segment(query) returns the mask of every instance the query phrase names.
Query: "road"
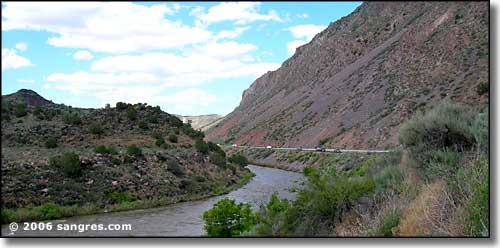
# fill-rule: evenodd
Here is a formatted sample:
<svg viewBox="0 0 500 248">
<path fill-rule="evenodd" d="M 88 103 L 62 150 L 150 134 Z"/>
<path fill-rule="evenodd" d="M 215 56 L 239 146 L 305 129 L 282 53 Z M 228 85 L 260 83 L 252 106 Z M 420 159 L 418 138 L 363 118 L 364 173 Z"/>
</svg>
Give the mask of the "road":
<svg viewBox="0 0 500 248">
<path fill-rule="evenodd" d="M 371 150 L 349 149 L 331 149 L 327 148 L 326 147 L 324 151 L 317 151 L 316 148 L 302 148 L 280 147 L 276 147 L 268 148 L 265 146 L 236 146 L 236 147 L 229 145 L 219 145 L 222 147 L 244 148 L 247 149 L 268 149 L 282 151 L 298 151 L 300 148 L 300 151 L 319 152 L 338 152 L 343 153 L 347 152 L 368 153 L 385 153 L 393 151 L 391 150 Z"/>
</svg>

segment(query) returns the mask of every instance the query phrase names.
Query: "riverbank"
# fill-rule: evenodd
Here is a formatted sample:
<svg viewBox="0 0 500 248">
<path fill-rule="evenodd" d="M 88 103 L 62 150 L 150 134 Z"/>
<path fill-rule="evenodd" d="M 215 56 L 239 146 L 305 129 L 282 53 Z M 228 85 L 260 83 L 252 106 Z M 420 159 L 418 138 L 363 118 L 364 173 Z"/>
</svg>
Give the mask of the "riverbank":
<svg viewBox="0 0 500 248">
<path fill-rule="evenodd" d="M 91 204 L 83 206 L 63 206 L 53 203 L 47 203 L 39 206 L 21 207 L 23 208 L 13 209 L 3 208 L 1 211 L 2 224 L 13 222 L 38 221 L 56 219 L 77 216 L 105 213 L 160 207 L 181 202 L 201 200 L 211 197 L 225 194 L 242 187 L 250 181 L 254 176 L 256 175 L 247 169 L 245 169 L 237 182 L 229 186 L 216 188 L 212 191 L 206 194 L 200 194 L 184 195 L 176 197 L 159 197 L 142 200 L 130 201 L 109 205 L 103 208 L 95 204 Z"/>
</svg>

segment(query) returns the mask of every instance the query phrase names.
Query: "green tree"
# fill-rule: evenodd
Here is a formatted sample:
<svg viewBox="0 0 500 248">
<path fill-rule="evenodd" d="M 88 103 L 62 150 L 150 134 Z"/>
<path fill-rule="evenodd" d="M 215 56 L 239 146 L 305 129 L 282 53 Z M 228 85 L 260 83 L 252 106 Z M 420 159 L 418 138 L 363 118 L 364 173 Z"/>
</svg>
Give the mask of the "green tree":
<svg viewBox="0 0 500 248">
<path fill-rule="evenodd" d="M 127 110 L 127 117 L 128 119 L 133 121 L 137 119 L 137 112 L 133 106 L 129 106 Z"/>
<path fill-rule="evenodd" d="M 132 145 L 128 147 L 127 148 L 127 153 L 130 157 L 131 156 L 137 157 L 142 156 L 142 150 L 138 147 L 136 145 Z"/>
<path fill-rule="evenodd" d="M 243 167 L 248 165 L 248 159 L 244 156 L 240 154 L 236 154 L 228 158 L 229 162 L 237 164 Z"/>
<path fill-rule="evenodd" d="M 204 227 L 210 237 L 227 237 L 236 236 L 250 229 L 256 223 L 256 218 L 251 209 L 250 204 L 244 203 L 236 204 L 234 200 L 224 198 L 215 204 L 213 208 L 203 213 L 203 218 L 205 222 L 205 226 Z"/>
<path fill-rule="evenodd" d="M 195 149 L 200 152 L 205 154 L 208 153 L 209 149 L 208 145 L 207 143 L 200 139 L 199 139 L 195 141 Z"/>
</svg>

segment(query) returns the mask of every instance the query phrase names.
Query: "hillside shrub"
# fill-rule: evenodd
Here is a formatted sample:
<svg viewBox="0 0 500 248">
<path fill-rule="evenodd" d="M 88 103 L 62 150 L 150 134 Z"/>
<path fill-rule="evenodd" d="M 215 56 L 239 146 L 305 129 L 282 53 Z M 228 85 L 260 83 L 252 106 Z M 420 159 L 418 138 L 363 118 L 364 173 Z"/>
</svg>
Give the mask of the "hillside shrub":
<svg viewBox="0 0 500 248">
<path fill-rule="evenodd" d="M 127 148 L 127 155 L 135 157 L 139 157 L 142 156 L 142 150 L 138 147 L 136 145 L 132 145 L 128 147 Z"/>
<path fill-rule="evenodd" d="M 195 142 L 195 148 L 197 151 L 205 154 L 208 153 L 209 149 L 208 144 L 202 140 L 201 139 L 197 139 Z"/>
<path fill-rule="evenodd" d="M 244 156 L 240 154 L 234 154 L 233 156 L 229 157 L 228 161 L 232 163 L 238 164 L 240 167 L 244 167 L 248 165 L 248 159 Z"/>
<path fill-rule="evenodd" d="M 455 151 L 463 151 L 471 147 L 476 142 L 471 127 L 473 116 L 470 111 L 461 105 L 445 101 L 427 113 L 417 112 L 413 118 L 408 121 L 400 128 L 399 137 L 400 143 L 408 147 L 411 155 L 419 161 L 424 162 L 429 160 L 432 155 L 432 151 L 443 148 L 449 148 Z"/>
<path fill-rule="evenodd" d="M 156 139 L 155 142 L 156 146 L 160 147 L 164 147 L 163 146 L 165 143 L 164 139 L 160 138 Z"/>
<path fill-rule="evenodd" d="M 215 204 L 213 208 L 203 213 L 203 218 L 205 223 L 204 227 L 210 237 L 227 237 L 236 236 L 250 229 L 255 223 L 256 218 L 251 209 L 250 204 L 246 203 L 242 203 L 236 204 L 234 200 L 224 198 Z"/>
<path fill-rule="evenodd" d="M 100 124 L 95 123 L 91 123 L 89 126 L 89 131 L 90 133 L 98 136 L 99 138 L 104 132 L 104 131 Z"/>
<path fill-rule="evenodd" d="M 63 120 L 65 124 L 77 125 L 81 124 L 81 119 L 79 115 L 75 113 L 69 113 L 64 116 Z"/>
<path fill-rule="evenodd" d="M 478 95 L 482 95 L 488 93 L 489 93 L 489 83 L 487 82 L 481 82 L 477 87 L 476 92 L 477 90 Z"/>
<path fill-rule="evenodd" d="M 211 163 L 219 166 L 224 168 L 226 165 L 226 158 L 219 153 L 212 153 L 209 155 L 209 159 Z"/>
<path fill-rule="evenodd" d="M 128 108 L 128 104 L 123 102 L 117 102 L 116 105 L 116 109 L 120 110 L 124 110 Z"/>
<path fill-rule="evenodd" d="M 170 136 L 169 134 L 168 140 L 173 143 L 177 143 L 178 141 L 177 135 L 173 134 L 171 134 Z"/>
<path fill-rule="evenodd" d="M 51 149 L 58 147 L 57 143 L 57 139 L 54 137 L 50 137 L 46 140 L 45 147 Z"/>
<path fill-rule="evenodd" d="M 136 110 L 133 106 L 129 106 L 127 110 L 127 118 L 132 121 L 136 120 L 137 119 L 137 115 L 138 115 Z"/>
<path fill-rule="evenodd" d="M 107 148 L 105 147 L 107 146 L 101 145 L 100 145 L 95 148 L 95 152 L 101 154 L 108 154 L 109 152 Z"/>
<path fill-rule="evenodd" d="M 20 104 L 16 104 L 15 107 L 14 112 L 16 117 L 23 117 L 27 115 L 26 106 L 25 104 L 19 103 Z"/>
<path fill-rule="evenodd" d="M 78 155 L 72 152 L 67 152 L 62 155 L 51 157 L 49 160 L 49 164 L 54 167 L 60 170 L 66 175 L 70 177 L 78 177 L 82 175 L 82 169 L 79 157 Z"/>
<path fill-rule="evenodd" d="M 184 168 L 179 165 L 178 161 L 174 160 L 176 159 L 167 159 L 167 170 L 171 172 L 175 175 L 179 177 L 181 177 L 185 175 Z"/>
<path fill-rule="evenodd" d="M 138 126 L 140 129 L 147 130 L 149 128 L 148 124 L 144 121 L 140 121 L 138 124 Z"/>
</svg>

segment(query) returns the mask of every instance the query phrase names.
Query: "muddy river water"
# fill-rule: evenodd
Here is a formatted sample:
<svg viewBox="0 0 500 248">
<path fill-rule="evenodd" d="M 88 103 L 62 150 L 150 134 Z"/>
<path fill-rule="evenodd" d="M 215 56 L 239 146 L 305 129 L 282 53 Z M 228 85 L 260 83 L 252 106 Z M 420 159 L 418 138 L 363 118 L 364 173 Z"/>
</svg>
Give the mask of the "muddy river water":
<svg viewBox="0 0 500 248">
<path fill-rule="evenodd" d="M 254 210 L 268 201 L 273 192 L 277 192 L 280 198 L 294 199 L 295 195 L 292 189 L 299 189 L 306 178 L 302 174 L 278 169 L 249 165 L 248 168 L 256 175 L 243 187 L 224 195 L 208 198 L 203 200 L 178 203 L 159 208 L 119 212 L 73 217 L 62 220 L 55 220 L 44 222 L 53 224 L 51 230 L 25 231 L 23 223 L 18 223 L 18 230 L 13 232 L 9 229 L 9 225 L 2 225 L 2 236 L 149 236 L 199 236 L 204 235 L 202 213 L 211 208 L 216 202 L 225 197 L 233 199 L 237 202 L 244 202 L 251 203 Z M 76 224 L 83 230 L 83 224 L 96 224 L 108 229 L 115 229 L 119 228 L 132 230 L 92 230 L 91 226 L 84 231 L 74 230 L 69 231 L 57 230 L 59 226 L 63 228 L 68 224 Z M 126 226 L 121 224 L 130 225 L 130 229 Z M 108 226 L 114 224 L 112 228 Z"/>
</svg>

